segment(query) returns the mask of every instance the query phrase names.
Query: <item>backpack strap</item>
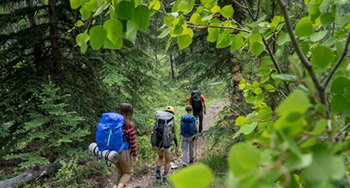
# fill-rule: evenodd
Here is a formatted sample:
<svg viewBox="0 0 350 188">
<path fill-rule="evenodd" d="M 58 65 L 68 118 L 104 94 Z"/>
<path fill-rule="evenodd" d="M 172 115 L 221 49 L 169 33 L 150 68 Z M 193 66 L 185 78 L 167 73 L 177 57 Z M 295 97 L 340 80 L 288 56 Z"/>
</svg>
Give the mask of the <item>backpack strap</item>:
<svg viewBox="0 0 350 188">
<path fill-rule="evenodd" d="M 109 146 L 110 140 L 111 135 L 113 134 L 112 129 L 111 127 L 110 129 L 109 136 L 108 137 L 107 146 Z"/>
<path fill-rule="evenodd" d="M 111 165 L 111 163 L 108 163 L 108 157 L 110 153 L 112 150 L 108 150 L 106 153 L 105 158 L 106 164 L 109 168 Z"/>
</svg>

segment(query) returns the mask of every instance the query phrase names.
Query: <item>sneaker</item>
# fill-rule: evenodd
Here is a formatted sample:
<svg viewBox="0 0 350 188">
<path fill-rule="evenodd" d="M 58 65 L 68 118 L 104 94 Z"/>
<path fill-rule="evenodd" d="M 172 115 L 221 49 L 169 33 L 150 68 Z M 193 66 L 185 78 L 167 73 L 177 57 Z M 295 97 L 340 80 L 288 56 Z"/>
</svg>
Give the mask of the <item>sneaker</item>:
<svg viewBox="0 0 350 188">
<path fill-rule="evenodd" d="M 165 184 L 167 184 L 167 175 L 163 175 L 162 183 Z"/>
<path fill-rule="evenodd" d="M 160 172 L 157 172 L 156 174 L 156 178 L 157 180 L 161 179 L 161 177 Z"/>
<path fill-rule="evenodd" d="M 187 164 L 183 163 L 183 167 L 187 167 Z"/>
</svg>

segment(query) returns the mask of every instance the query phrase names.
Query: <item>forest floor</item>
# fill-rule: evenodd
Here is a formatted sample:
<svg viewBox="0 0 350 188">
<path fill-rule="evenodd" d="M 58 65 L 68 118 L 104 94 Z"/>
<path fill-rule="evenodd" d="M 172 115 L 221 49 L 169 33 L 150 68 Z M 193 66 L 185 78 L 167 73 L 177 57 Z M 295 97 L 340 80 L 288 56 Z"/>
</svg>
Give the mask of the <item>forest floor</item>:
<svg viewBox="0 0 350 188">
<path fill-rule="evenodd" d="M 134 169 L 135 173 L 133 177 L 127 185 L 126 188 L 146 188 L 167 187 L 171 187 L 166 184 L 161 184 L 160 182 L 156 182 L 155 177 L 155 166 L 152 162 L 152 164 L 146 164 L 142 165 L 142 169 Z M 215 117 L 220 110 L 224 105 L 226 101 L 220 101 L 213 104 L 207 108 L 207 112 L 203 118 L 203 129 L 206 130 L 213 124 Z M 117 188 L 116 181 L 117 174 L 116 170 L 113 170 L 111 175 L 105 178 L 99 182 L 98 187 L 109 188 Z M 173 157 L 171 164 L 171 168 L 169 173 L 171 174 L 175 172 L 182 167 L 181 155 L 179 153 Z M 196 156 L 196 160 L 200 159 L 201 153 L 206 146 L 207 145 L 205 140 L 203 137 L 199 137 L 197 141 L 196 148 L 197 153 Z M 162 170 L 163 172 L 163 165 Z"/>
</svg>

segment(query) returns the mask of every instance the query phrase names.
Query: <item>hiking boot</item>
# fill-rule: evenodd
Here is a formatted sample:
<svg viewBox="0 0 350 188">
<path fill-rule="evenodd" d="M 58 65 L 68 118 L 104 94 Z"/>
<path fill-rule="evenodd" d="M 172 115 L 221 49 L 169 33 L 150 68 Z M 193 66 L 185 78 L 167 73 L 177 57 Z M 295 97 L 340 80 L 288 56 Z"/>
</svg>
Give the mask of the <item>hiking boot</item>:
<svg viewBox="0 0 350 188">
<path fill-rule="evenodd" d="M 187 167 L 187 164 L 183 163 L 183 167 Z"/>
<path fill-rule="evenodd" d="M 156 179 L 158 180 L 162 179 L 161 178 L 160 172 L 157 172 L 156 175 Z"/>
<path fill-rule="evenodd" d="M 167 180 L 167 174 L 164 174 L 163 176 L 162 183 L 166 185 L 168 183 Z"/>
</svg>

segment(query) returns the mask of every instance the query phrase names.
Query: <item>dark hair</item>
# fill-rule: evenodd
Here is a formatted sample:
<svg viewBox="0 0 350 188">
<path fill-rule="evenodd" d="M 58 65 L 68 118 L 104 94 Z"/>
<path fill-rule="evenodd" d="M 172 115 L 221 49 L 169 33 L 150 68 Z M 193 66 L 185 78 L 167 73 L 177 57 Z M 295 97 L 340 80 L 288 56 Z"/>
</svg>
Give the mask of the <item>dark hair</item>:
<svg viewBox="0 0 350 188">
<path fill-rule="evenodd" d="M 191 105 L 187 105 L 185 109 L 187 112 L 193 111 L 191 110 L 193 109 Z"/>
<path fill-rule="evenodd" d="M 133 110 L 133 106 L 129 103 L 122 103 L 120 107 L 120 114 L 123 115 L 124 119 L 124 125 L 128 127 L 135 127 L 135 125 L 132 119 Z"/>
</svg>

